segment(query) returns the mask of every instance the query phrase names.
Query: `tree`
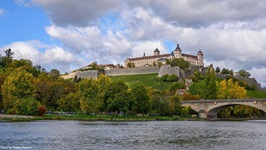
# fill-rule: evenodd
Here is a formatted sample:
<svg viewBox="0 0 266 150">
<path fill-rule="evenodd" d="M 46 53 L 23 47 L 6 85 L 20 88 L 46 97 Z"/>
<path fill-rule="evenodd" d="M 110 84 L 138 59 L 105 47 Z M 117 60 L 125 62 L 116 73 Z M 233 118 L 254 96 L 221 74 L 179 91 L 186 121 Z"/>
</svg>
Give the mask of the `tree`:
<svg viewBox="0 0 266 150">
<path fill-rule="evenodd" d="M 80 110 L 80 98 L 78 94 L 79 93 L 71 93 L 62 98 L 58 101 L 59 109 L 65 111 L 76 111 Z"/>
<path fill-rule="evenodd" d="M 182 58 L 175 58 L 166 62 L 168 63 L 166 64 L 170 64 L 173 68 L 175 66 L 179 66 L 180 68 L 184 70 L 188 68 L 189 67 L 189 63 Z"/>
<path fill-rule="evenodd" d="M 34 98 L 36 89 L 34 86 L 33 81 L 34 83 L 34 79 L 32 75 L 21 68 L 18 68 L 7 77 L 6 78 L 3 85 L 2 86 L 2 90 L 3 102 L 5 110 L 9 113 L 17 114 L 22 112 L 18 109 L 17 108 L 21 105 L 19 104 L 27 105 L 27 100 L 29 100 L 33 101 L 32 99 Z"/>
<path fill-rule="evenodd" d="M 221 74 L 230 74 L 230 73 L 229 69 L 227 69 L 223 68 L 221 72 Z"/>
<path fill-rule="evenodd" d="M 246 78 L 248 78 L 252 75 L 250 73 L 242 69 L 243 70 L 238 71 L 238 75 L 242 76 Z"/>
<path fill-rule="evenodd" d="M 163 116 L 172 114 L 171 113 L 171 102 L 167 95 L 168 94 L 164 91 L 152 90 L 152 92 L 151 90 L 149 94 L 151 101 L 151 113 L 157 115 L 161 115 Z"/>
<path fill-rule="evenodd" d="M 110 112 L 118 111 L 118 106 L 117 108 L 118 103 L 116 106 L 116 100 L 117 102 L 118 98 L 115 99 L 116 95 L 122 92 L 122 93 L 126 93 L 128 89 L 128 86 L 122 81 L 115 81 L 113 82 L 112 82 L 107 86 L 105 91 L 104 94 L 104 106 L 105 110 L 109 111 Z"/>
<path fill-rule="evenodd" d="M 203 75 L 201 75 L 201 73 L 197 70 L 193 72 L 195 73 L 192 75 L 191 74 L 191 78 L 193 82 L 197 82 L 204 79 Z"/>
<path fill-rule="evenodd" d="M 217 97 L 217 89 L 216 76 L 213 68 L 211 68 L 213 67 L 209 68 L 205 79 L 205 93 L 204 91 L 205 95 L 204 98 L 207 99 L 216 99 Z"/>
<path fill-rule="evenodd" d="M 3 52 L 5 52 L 5 56 L 3 57 L 1 57 L 0 62 L 0 66 L 3 68 L 7 68 L 10 63 L 11 63 L 13 59 L 14 51 L 13 53 L 11 49 L 7 49 Z"/>
<path fill-rule="evenodd" d="M 239 86 L 238 83 L 239 82 L 233 82 L 233 79 L 228 79 L 230 80 L 222 80 L 224 81 L 220 82 L 220 85 L 218 93 L 218 98 L 221 99 L 231 99 L 242 98 L 246 98 L 247 94 L 247 93 L 244 87 Z"/>
<path fill-rule="evenodd" d="M 121 113 L 119 112 L 126 114 L 126 115 L 131 114 L 132 110 L 134 106 L 134 98 L 133 94 L 129 91 L 123 91 L 125 92 L 120 92 L 115 95 L 114 99 L 107 99 L 109 100 L 108 107 L 110 110 L 110 111 L 114 112 L 118 112 Z"/>
<path fill-rule="evenodd" d="M 145 86 L 143 85 L 136 85 L 136 86 L 132 88 L 132 93 L 134 97 L 135 101 L 134 107 L 134 111 L 135 113 L 146 114 L 149 112 L 150 108 L 150 99 L 148 95 L 148 92 Z"/>
<path fill-rule="evenodd" d="M 206 97 L 205 96 L 205 82 L 204 80 L 200 80 L 202 81 L 192 83 L 189 87 L 189 88 L 188 92 L 192 95 L 198 95 L 202 98 Z"/>
<path fill-rule="evenodd" d="M 50 75 L 56 78 L 58 78 L 60 75 L 60 71 L 56 69 L 52 69 L 49 73 Z"/>
<path fill-rule="evenodd" d="M 7 49 L 3 52 L 5 52 L 5 57 L 12 59 L 14 54 L 14 52 L 11 52 L 13 51 L 9 48 L 10 49 Z"/>
<path fill-rule="evenodd" d="M 220 73 L 220 71 L 221 71 L 219 67 L 216 67 L 215 71 L 216 73 Z"/>
<path fill-rule="evenodd" d="M 96 84 L 95 85 L 95 81 L 91 78 L 89 79 L 85 78 L 79 82 L 79 92 L 78 90 L 80 97 L 80 104 L 81 110 L 85 112 L 90 115 L 91 113 L 95 113 L 98 112 L 101 105 L 100 101 L 98 101 L 97 96 L 98 92 L 98 88 Z"/>
<path fill-rule="evenodd" d="M 127 67 L 130 68 L 135 68 L 135 64 L 133 62 L 129 62 L 128 64 L 127 62 Z"/>
</svg>

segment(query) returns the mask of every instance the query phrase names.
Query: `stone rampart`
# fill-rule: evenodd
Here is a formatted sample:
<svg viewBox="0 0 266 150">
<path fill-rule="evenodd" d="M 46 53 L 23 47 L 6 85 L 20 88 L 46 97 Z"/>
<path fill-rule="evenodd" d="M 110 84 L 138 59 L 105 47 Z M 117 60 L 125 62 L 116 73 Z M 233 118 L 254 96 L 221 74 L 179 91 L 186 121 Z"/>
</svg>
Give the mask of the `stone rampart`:
<svg viewBox="0 0 266 150">
<path fill-rule="evenodd" d="M 108 76 L 114 76 L 129 75 L 145 74 L 159 73 L 160 68 L 158 67 L 149 67 L 145 68 L 133 68 L 117 69 L 105 70 L 105 75 Z"/>
<path fill-rule="evenodd" d="M 178 72 L 180 72 L 180 68 L 178 66 L 176 67 L 171 67 L 171 65 L 165 65 L 161 66 L 161 67 L 159 71 L 158 76 L 159 77 L 161 77 L 166 74 L 170 75 L 174 74 L 178 76 L 179 77 L 180 77 L 180 73 Z"/>
<path fill-rule="evenodd" d="M 80 78 L 90 78 L 97 79 L 97 78 L 99 75 L 99 71 L 95 70 L 89 70 L 87 71 L 78 71 L 76 74 L 77 77 Z"/>
</svg>

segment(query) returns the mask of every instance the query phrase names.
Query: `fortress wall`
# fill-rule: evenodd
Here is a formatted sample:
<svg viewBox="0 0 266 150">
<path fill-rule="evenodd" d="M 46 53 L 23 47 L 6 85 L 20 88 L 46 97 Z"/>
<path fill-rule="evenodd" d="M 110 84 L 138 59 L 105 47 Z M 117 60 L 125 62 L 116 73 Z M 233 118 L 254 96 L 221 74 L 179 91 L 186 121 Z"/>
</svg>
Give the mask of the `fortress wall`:
<svg viewBox="0 0 266 150">
<path fill-rule="evenodd" d="M 91 78 L 92 76 L 93 79 L 97 79 L 97 78 L 99 74 L 100 73 L 96 70 L 89 70 L 87 71 L 78 71 L 76 74 L 77 77 L 80 78 Z"/>
<path fill-rule="evenodd" d="M 74 78 L 76 76 L 76 72 L 72 72 L 67 75 L 66 75 L 60 76 L 65 79 Z"/>
<path fill-rule="evenodd" d="M 158 67 L 150 67 L 146 68 L 133 68 L 117 69 L 105 70 L 105 75 L 108 76 L 114 76 L 129 75 L 145 74 L 159 73 L 160 68 Z"/>
<path fill-rule="evenodd" d="M 234 76 L 230 75 L 220 74 L 216 74 L 216 77 L 220 79 L 226 79 L 227 76 L 231 76 L 238 79 L 241 81 L 243 81 L 247 83 L 248 85 L 253 86 L 254 85 L 258 91 L 259 90 L 261 89 L 261 88 L 258 83 L 256 79 L 254 78 L 246 78 L 242 76 L 236 75 L 232 75 Z"/>
<path fill-rule="evenodd" d="M 174 74 L 178 76 L 179 77 L 180 77 L 180 73 L 178 72 L 180 72 L 180 68 L 178 67 L 171 67 L 171 65 L 164 65 L 162 66 L 161 67 L 159 71 L 158 76 L 159 77 L 161 77 L 166 74 L 170 75 Z"/>
</svg>

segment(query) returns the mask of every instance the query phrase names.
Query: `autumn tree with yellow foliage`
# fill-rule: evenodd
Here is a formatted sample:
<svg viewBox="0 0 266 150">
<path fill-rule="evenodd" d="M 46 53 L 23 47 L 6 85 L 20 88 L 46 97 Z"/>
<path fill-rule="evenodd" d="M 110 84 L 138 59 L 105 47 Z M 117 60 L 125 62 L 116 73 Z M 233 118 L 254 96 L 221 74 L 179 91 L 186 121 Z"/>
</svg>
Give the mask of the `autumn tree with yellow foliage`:
<svg viewBox="0 0 266 150">
<path fill-rule="evenodd" d="M 235 99 L 239 98 L 242 99 L 247 97 L 247 92 L 244 87 L 239 86 L 238 82 L 233 82 L 233 79 L 228 79 L 230 80 L 224 80 L 218 85 L 220 85 L 219 88 L 217 98 L 220 99 Z"/>
</svg>

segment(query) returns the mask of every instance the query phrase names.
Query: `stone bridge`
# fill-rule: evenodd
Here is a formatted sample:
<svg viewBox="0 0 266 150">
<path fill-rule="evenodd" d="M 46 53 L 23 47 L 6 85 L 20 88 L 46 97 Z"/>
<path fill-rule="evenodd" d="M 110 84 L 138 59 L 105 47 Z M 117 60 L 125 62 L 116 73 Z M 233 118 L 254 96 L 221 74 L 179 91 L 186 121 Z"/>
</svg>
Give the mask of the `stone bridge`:
<svg viewBox="0 0 266 150">
<path fill-rule="evenodd" d="M 182 105 L 182 106 L 187 107 L 185 106 L 190 106 L 191 108 L 192 109 L 198 113 L 200 118 L 217 118 L 217 113 L 221 110 L 228 107 L 236 105 L 244 105 L 254 107 L 263 111 L 266 112 L 266 99 L 225 99 L 227 100 L 222 99 L 218 99 L 216 100 L 191 100 L 181 101 Z"/>
</svg>

